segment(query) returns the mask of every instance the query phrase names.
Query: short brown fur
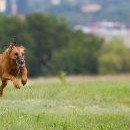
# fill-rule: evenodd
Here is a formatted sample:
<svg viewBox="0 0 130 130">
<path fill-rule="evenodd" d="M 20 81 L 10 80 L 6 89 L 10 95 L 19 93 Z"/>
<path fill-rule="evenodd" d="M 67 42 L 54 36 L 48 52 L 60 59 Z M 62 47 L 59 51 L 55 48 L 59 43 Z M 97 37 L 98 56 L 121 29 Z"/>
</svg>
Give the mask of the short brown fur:
<svg viewBox="0 0 130 130">
<path fill-rule="evenodd" d="M 2 83 L 0 87 L 0 96 L 4 95 L 3 94 L 3 90 L 6 86 L 7 85 L 7 81 L 10 80 L 12 81 L 15 87 L 15 88 L 20 89 L 20 84 L 17 78 L 17 76 L 20 72 L 21 79 L 21 83 L 23 84 L 23 87 L 27 82 L 27 70 L 25 62 L 21 65 L 23 66 L 17 67 L 17 65 L 13 62 L 12 62 L 15 58 L 16 60 L 16 53 L 19 57 L 23 57 L 25 53 L 25 48 L 21 46 L 19 47 L 14 44 L 12 44 L 1 54 L 0 55 L 0 74 Z"/>
</svg>

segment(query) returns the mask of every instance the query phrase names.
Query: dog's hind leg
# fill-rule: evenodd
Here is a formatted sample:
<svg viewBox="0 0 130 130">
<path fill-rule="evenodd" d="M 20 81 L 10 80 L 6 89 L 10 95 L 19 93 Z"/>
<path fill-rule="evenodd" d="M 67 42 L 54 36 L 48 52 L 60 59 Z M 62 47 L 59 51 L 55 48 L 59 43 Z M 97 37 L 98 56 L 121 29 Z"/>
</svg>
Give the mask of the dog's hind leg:
<svg viewBox="0 0 130 130">
<path fill-rule="evenodd" d="M 6 87 L 7 83 L 7 81 L 6 80 L 2 80 L 2 83 L 0 87 L 0 97 L 2 97 L 3 93 L 3 89 Z"/>
</svg>

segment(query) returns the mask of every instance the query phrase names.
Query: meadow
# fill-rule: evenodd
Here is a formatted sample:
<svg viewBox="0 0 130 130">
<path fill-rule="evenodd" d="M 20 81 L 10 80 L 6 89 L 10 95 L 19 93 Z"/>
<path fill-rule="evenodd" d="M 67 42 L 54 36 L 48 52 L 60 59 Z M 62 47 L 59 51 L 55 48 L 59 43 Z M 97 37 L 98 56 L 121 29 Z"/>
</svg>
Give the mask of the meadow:
<svg viewBox="0 0 130 130">
<path fill-rule="evenodd" d="M 23 87 L 19 90 L 16 90 L 12 85 L 9 85 L 5 88 L 4 95 L 0 100 L 0 130 L 130 130 L 130 76 L 128 75 L 126 76 L 123 75 L 119 76 L 102 76 L 98 77 L 94 76 L 90 77 L 69 77 L 63 80 L 56 78 L 45 78 L 30 80 L 27 86 Z"/>
</svg>

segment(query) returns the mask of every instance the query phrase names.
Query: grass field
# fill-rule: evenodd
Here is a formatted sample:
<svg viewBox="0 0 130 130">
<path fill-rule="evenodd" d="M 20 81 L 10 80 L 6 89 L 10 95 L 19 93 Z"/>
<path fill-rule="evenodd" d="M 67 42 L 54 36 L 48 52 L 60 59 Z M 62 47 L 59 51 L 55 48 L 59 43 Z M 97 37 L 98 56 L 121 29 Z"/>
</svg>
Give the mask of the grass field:
<svg viewBox="0 0 130 130">
<path fill-rule="evenodd" d="M 31 80 L 27 86 L 20 89 L 21 90 L 16 90 L 12 85 L 7 87 L 4 92 L 4 97 L 0 98 L 0 130 L 130 130 L 130 76 L 107 76 L 105 77 L 86 77 L 68 78 L 65 83 L 61 82 L 58 78 L 52 79 L 43 79 Z"/>
</svg>

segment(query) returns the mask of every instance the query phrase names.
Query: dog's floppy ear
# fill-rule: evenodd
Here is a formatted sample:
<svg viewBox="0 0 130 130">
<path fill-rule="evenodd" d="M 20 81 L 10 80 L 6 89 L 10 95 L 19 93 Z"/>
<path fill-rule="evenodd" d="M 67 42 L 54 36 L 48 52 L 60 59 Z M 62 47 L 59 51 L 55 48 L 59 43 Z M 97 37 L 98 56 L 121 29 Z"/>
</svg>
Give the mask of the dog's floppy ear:
<svg viewBox="0 0 130 130">
<path fill-rule="evenodd" d="M 10 52 L 15 45 L 16 45 L 16 42 L 12 42 L 11 44 L 10 42 L 9 50 Z"/>
<path fill-rule="evenodd" d="M 11 42 L 9 48 L 13 48 L 16 44 L 16 42 Z"/>
</svg>

